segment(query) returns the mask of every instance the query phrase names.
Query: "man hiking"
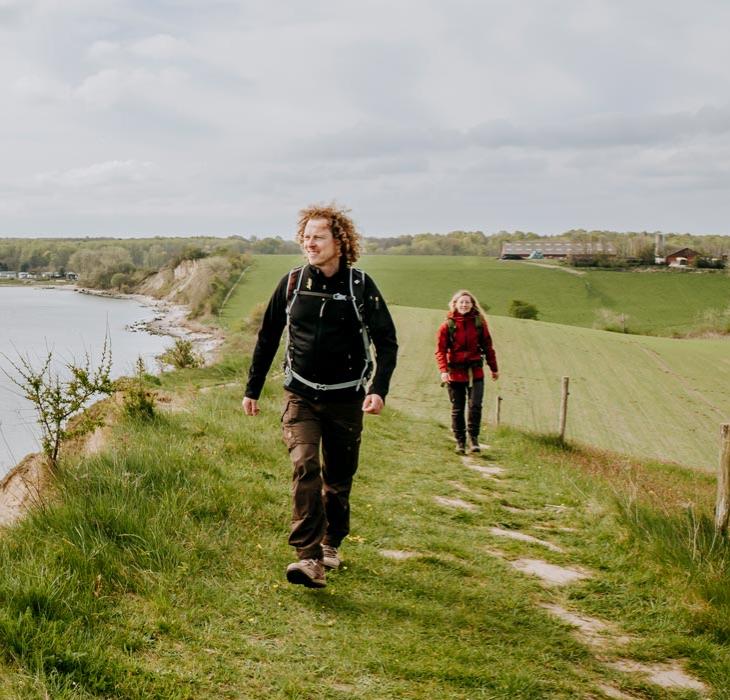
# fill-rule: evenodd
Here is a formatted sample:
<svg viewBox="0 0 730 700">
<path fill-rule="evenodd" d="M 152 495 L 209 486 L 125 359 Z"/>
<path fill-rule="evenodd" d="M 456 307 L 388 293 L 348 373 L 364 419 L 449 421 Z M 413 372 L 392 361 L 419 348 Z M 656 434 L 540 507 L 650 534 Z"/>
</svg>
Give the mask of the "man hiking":
<svg viewBox="0 0 730 700">
<path fill-rule="evenodd" d="M 285 327 L 288 332 L 285 365 L 285 403 L 282 418 L 283 435 L 293 466 L 293 511 L 289 543 L 295 548 L 299 559 L 287 567 L 286 575 L 289 582 L 315 588 L 325 587 L 325 568 L 336 569 L 340 564 L 338 548 L 350 529 L 350 491 L 357 466 L 364 413 L 380 414 L 396 362 L 397 346 L 395 328 L 385 302 L 373 281 L 363 272 L 352 267 L 360 254 L 360 236 L 344 208 L 314 205 L 300 211 L 296 237 L 308 263 L 283 276 L 267 305 L 254 352 L 242 407 L 248 417 L 259 414 L 258 400 Z M 371 342 L 376 351 L 377 367 L 372 381 L 367 386 L 374 363 L 370 353 Z"/>
</svg>

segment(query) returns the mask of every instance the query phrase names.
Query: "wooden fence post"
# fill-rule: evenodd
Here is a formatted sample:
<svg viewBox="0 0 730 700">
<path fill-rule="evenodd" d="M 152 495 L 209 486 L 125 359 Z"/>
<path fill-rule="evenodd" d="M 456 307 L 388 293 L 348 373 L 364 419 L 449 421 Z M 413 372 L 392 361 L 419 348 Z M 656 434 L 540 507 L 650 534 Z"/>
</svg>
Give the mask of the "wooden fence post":
<svg viewBox="0 0 730 700">
<path fill-rule="evenodd" d="M 727 533 L 728 526 L 730 518 L 730 423 L 726 423 L 721 425 L 721 439 L 719 463 L 717 497 L 715 511 L 715 530 L 724 535 Z"/>
<path fill-rule="evenodd" d="M 569 377 L 565 376 L 562 379 L 562 391 L 559 420 L 559 437 L 562 442 L 564 440 L 566 425 L 567 411 L 569 391 Z"/>
<path fill-rule="evenodd" d="M 497 427 L 500 425 L 501 407 L 502 397 L 498 395 L 496 396 L 495 417 L 495 423 Z"/>
</svg>

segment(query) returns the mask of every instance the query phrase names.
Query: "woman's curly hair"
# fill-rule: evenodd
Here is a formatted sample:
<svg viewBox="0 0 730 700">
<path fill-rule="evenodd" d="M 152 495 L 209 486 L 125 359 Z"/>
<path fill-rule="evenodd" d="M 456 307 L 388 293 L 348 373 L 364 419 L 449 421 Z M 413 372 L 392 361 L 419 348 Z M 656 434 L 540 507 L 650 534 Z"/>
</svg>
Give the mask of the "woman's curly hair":
<svg viewBox="0 0 730 700">
<path fill-rule="evenodd" d="M 323 219 L 327 220 L 334 239 L 339 242 L 341 254 L 348 266 L 353 265 L 358 259 L 360 255 L 360 234 L 356 229 L 355 224 L 349 216 L 350 210 L 332 203 L 328 205 L 310 205 L 299 212 L 298 226 L 296 234 L 296 241 L 302 246 L 305 226 L 310 219 Z"/>
</svg>

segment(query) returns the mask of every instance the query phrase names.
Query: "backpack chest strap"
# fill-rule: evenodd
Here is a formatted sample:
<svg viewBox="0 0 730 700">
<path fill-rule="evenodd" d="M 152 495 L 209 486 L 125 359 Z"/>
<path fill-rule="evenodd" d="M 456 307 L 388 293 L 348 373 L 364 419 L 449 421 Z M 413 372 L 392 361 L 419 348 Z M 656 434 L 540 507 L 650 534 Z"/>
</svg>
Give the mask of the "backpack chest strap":
<svg viewBox="0 0 730 700">
<path fill-rule="evenodd" d="M 351 296 L 340 293 L 330 293 L 316 292 L 304 290 L 297 290 L 294 294 L 305 296 L 310 296 L 317 297 L 325 299 L 331 299 L 337 301 L 353 301 L 355 298 Z"/>
</svg>

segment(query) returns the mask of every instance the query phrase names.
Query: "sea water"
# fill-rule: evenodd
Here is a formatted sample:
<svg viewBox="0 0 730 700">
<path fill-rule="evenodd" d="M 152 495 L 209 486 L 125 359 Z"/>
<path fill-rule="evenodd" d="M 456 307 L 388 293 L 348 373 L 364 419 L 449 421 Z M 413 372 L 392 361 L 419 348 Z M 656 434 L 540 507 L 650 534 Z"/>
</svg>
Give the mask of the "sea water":
<svg viewBox="0 0 730 700">
<path fill-rule="evenodd" d="M 138 357 L 142 357 L 148 370 L 154 373 L 158 368 L 156 357 L 173 342 L 168 338 L 139 330 L 139 322 L 153 320 L 156 311 L 133 300 L 95 296 L 76 292 L 70 288 L 51 289 L 32 286 L 0 286 L 0 478 L 26 454 L 40 450 L 39 435 L 35 410 L 11 379 L 19 377 L 12 364 L 18 365 L 19 358 L 24 358 L 39 369 L 50 352 L 59 371 L 63 371 L 63 365 L 68 362 L 83 363 L 87 353 L 91 358 L 94 367 L 101 358 L 105 337 L 110 338 L 113 377 L 132 374 Z"/>
</svg>

